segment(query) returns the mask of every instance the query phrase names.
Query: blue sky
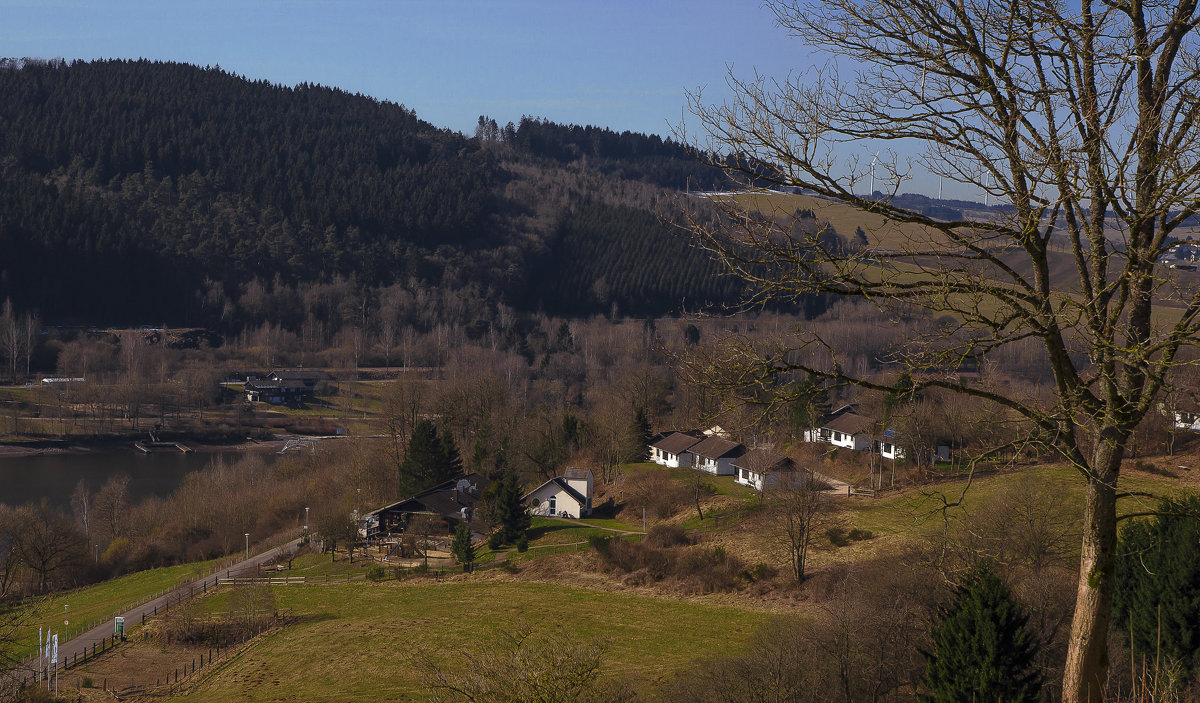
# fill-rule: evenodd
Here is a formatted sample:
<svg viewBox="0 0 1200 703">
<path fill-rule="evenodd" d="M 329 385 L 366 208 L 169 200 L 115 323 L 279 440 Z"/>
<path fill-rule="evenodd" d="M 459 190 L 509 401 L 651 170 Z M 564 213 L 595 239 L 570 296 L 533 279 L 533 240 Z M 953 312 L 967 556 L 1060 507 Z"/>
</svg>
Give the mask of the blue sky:
<svg viewBox="0 0 1200 703">
<path fill-rule="evenodd" d="M 487 2 L 386 0 L 196 1 L 152 0 L 0 0 L 0 55 L 77 59 L 142 57 L 217 66 L 251 78 L 291 85 L 307 80 L 405 104 L 432 124 L 471 133 L 479 114 L 488 114 L 502 124 L 528 114 L 566 123 L 593 124 L 665 135 L 681 119 L 686 91 L 704 85 L 715 98 L 723 94 L 727 64 L 746 75 L 755 70 L 784 77 L 804 55 L 803 48 L 775 25 L 773 18 L 756 0 L 628 1 L 585 2 L 533 0 Z"/>
</svg>

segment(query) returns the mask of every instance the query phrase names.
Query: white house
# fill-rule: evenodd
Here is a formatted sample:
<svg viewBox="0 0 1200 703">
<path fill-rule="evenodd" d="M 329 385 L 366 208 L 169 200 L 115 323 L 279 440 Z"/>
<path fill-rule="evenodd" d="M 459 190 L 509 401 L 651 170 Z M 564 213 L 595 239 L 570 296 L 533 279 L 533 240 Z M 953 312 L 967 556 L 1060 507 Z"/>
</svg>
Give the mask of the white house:
<svg viewBox="0 0 1200 703">
<path fill-rule="evenodd" d="M 903 447 L 896 443 L 896 434 L 894 428 L 887 428 L 879 440 L 878 449 L 881 457 L 885 459 L 899 460 L 904 459 L 906 455 Z"/>
<path fill-rule="evenodd" d="M 684 433 L 674 432 L 650 445 L 651 460 L 656 463 L 673 468 L 693 465 L 693 455 L 690 449 L 702 441 L 698 438 Z"/>
<path fill-rule="evenodd" d="M 580 518 L 590 514 L 592 507 L 593 485 L 594 479 L 591 470 L 573 467 L 566 470 L 564 476 L 553 478 L 526 494 L 522 500 L 529 505 L 531 515 L 539 516 Z"/>
<path fill-rule="evenodd" d="M 733 461 L 745 454 L 746 448 L 739 443 L 713 436 L 693 445 L 689 450 L 694 456 L 694 467 L 699 470 L 718 475 L 734 475 Z"/>
<path fill-rule="evenodd" d="M 1200 412 L 1176 410 L 1174 413 L 1174 428 L 1193 431 L 1200 432 Z"/>
<path fill-rule="evenodd" d="M 791 459 L 771 451 L 762 449 L 753 449 L 731 462 L 735 472 L 735 482 L 760 490 L 778 488 L 800 488 L 806 485 L 810 477 L 809 472 L 799 470 Z"/>
<path fill-rule="evenodd" d="M 871 450 L 873 443 L 871 428 L 874 423 L 872 419 L 857 414 L 853 412 L 846 412 L 827 422 L 820 430 L 821 438 L 834 446 L 858 450 Z"/>
</svg>

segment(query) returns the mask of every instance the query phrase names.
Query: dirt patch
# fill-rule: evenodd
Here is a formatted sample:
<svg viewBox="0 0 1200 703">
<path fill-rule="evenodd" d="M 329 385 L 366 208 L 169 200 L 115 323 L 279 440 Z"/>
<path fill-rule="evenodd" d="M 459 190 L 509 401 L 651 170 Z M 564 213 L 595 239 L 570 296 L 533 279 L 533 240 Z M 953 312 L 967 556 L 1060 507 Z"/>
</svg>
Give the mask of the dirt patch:
<svg viewBox="0 0 1200 703">
<path fill-rule="evenodd" d="M 168 647 L 161 646 L 152 640 L 134 639 L 93 660 L 60 674 L 60 690 L 67 688 L 78 692 L 83 701 L 112 700 L 112 692 L 131 694 L 139 690 L 149 690 L 169 679 L 174 680 L 177 672 L 181 684 L 192 675 L 193 667 L 197 673 L 204 671 L 214 661 L 218 664 L 226 659 L 231 648 L 215 648 L 174 644 Z"/>
</svg>

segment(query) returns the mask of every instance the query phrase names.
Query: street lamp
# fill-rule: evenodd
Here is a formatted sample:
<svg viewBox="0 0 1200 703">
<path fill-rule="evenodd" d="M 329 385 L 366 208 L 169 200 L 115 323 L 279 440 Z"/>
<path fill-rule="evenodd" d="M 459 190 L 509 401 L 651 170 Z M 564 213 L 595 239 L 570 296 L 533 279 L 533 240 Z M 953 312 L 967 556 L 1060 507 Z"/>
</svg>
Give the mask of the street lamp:
<svg viewBox="0 0 1200 703">
<path fill-rule="evenodd" d="M 245 558 L 248 559 L 248 542 L 249 534 L 247 531 L 245 534 L 244 532 L 245 542 Z"/>
</svg>

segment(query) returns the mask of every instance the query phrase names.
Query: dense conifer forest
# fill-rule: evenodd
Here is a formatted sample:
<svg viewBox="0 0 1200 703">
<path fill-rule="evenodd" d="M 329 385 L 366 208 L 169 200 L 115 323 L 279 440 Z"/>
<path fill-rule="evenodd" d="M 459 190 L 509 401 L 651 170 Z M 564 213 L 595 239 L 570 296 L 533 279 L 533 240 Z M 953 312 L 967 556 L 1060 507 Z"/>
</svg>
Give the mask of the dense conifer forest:
<svg viewBox="0 0 1200 703">
<path fill-rule="evenodd" d="M 256 280 L 265 288 L 301 288 L 341 279 L 364 291 L 390 286 L 459 288 L 469 284 L 489 298 L 520 309 L 576 315 L 611 311 L 663 315 L 703 303 L 728 303 L 740 296 L 739 283 L 715 276 L 716 268 L 668 231 L 656 214 L 654 201 L 671 192 L 712 187 L 716 176 L 670 139 L 592 127 L 562 126 L 529 117 L 501 128 L 484 116 L 472 137 L 436 128 L 403 106 L 316 85 L 288 87 L 240 78 L 218 68 L 146 61 L 47 62 L 9 59 L 0 70 L 0 297 L 19 310 L 37 310 L 45 321 L 229 326 L 228 310 L 214 309 L 206 300 L 240 297 Z"/>
</svg>

